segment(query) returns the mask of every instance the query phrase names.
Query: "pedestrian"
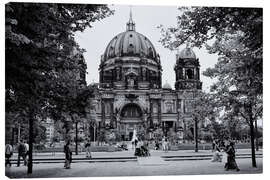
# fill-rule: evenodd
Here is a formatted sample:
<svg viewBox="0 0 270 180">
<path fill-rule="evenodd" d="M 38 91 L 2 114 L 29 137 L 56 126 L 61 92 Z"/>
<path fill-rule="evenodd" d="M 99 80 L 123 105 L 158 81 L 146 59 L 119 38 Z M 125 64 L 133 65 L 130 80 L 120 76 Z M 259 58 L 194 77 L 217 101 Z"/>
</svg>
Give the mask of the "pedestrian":
<svg viewBox="0 0 270 180">
<path fill-rule="evenodd" d="M 136 149 L 138 143 L 138 139 L 136 138 L 134 141 L 135 149 Z"/>
<path fill-rule="evenodd" d="M 28 163 L 29 151 L 29 146 L 27 142 L 28 141 L 24 141 L 25 154 L 24 163 L 25 167 Z"/>
<path fill-rule="evenodd" d="M 155 141 L 155 150 L 159 150 L 159 142 L 157 141 Z"/>
<path fill-rule="evenodd" d="M 227 155 L 227 163 L 225 165 L 225 170 L 230 170 L 230 169 L 238 171 L 240 171 L 240 169 L 239 169 L 235 159 L 235 151 L 234 144 L 233 142 L 229 142 L 229 146 L 228 144 L 227 147 L 225 151 L 226 151 Z"/>
<path fill-rule="evenodd" d="M 92 157 L 91 154 L 91 145 L 90 141 L 87 141 L 85 145 L 86 152 L 86 156 L 87 158 L 91 158 Z"/>
<path fill-rule="evenodd" d="M 220 152 L 221 151 L 218 145 L 216 140 L 214 140 L 213 143 L 213 151 L 212 149 L 213 153 L 213 156 L 211 162 L 221 162 L 222 160 L 222 158 Z"/>
<path fill-rule="evenodd" d="M 164 152 L 166 148 L 165 145 L 165 135 L 162 139 L 162 149 Z"/>
<path fill-rule="evenodd" d="M 55 156 L 55 142 L 53 141 L 50 145 L 51 150 L 52 152 L 52 156 Z"/>
<path fill-rule="evenodd" d="M 141 151 L 142 142 L 140 138 L 137 140 L 137 144 L 135 139 L 135 144 L 136 142 L 135 150 L 135 154 L 133 155 L 138 156 L 140 156 L 138 157 L 142 156 L 142 149 Z"/>
<path fill-rule="evenodd" d="M 66 145 L 64 147 L 65 158 L 65 162 L 64 166 L 66 169 L 70 169 L 72 158 L 72 153 L 70 147 L 70 141 L 67 141 Z"/>
<path fill-rule="evenodd" d="M 169 147 L 169 143 L 167 138 L 165 138 L 164 145 L 164 151 L 167 152 L 168 152 Z"/>
<path fill-rule="evenodd" d="M 5 162 L 5 166 L 9 165 L 10 168 L 11 166 L 10 158 L 11 158 L 13 154 L 13 149 L 12 145 L 8 144 L 6 144 L 5 149 L 5 159 L 6 157 Z"/>
<path fill-rule="evenodd" d="M 25 166 L 26 164 L 26 160 L 25 159 L 26 153 L 26 149 L 24 145 L 24 143 L 23 143 L 20 141 L 19 141 L 17 149 L 18 150 L 18 154 L 17 167 L 21 166 L 20 165 L 20 159 L 22 156 L 24 163 Z"/>
<path fill-rule="evenodd" d="M 143 141 L 143 145 L 141 147 L 142 152 L 142 156 L 150 156 L 150 154 L 148 146 L 148 142 L 147 141 Z"/>
</svg>

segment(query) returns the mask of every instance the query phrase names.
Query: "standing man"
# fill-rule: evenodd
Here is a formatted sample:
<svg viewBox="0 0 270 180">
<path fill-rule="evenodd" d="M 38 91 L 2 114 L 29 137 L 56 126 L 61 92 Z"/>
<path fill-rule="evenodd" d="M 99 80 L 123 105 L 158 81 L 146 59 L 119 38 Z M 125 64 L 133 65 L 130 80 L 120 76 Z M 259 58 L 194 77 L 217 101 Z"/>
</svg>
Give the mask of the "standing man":
<svg viewBox="0 0 270 180">
<path fill-rule="evenodd" d="M 22 157 L 24 162 L 25 162 L 25 158 L 26 150 L 24 144 L 25 143 L 23 143 L 20 141 L 19 141 L 17 149 L 18 150 L 18 154 L 17 167 L 21 166 L 20 165 L 20 157 Z"/>
<path fill-rule="evenodd" d="M 24 163 L 25 167 L 28 163 L 28 159 L 29 151 L 29 146 L 27 142 L 28 141 L 24 141 L 25 154 Z"/>
<path fill-rule="evenodd" d="M 162 139 L 162 150 L 165 151 L 166 150 L 165 137 L 165 135 Z"/>
<path fill-rule="evenodd" d="M 64 167 L 67 169 L 70 169 L 72 158 L 72 153 L 70 147 L 70 142 L 69 139 L 64 147 L 65 159 L 65 163 Z"/>
<path fill-rule="evenodd" d="M 87 158 L 91 158 L 91 142 L 88 140 L 85 145 L 86 152 L 86 156 Z"/>
</svg>

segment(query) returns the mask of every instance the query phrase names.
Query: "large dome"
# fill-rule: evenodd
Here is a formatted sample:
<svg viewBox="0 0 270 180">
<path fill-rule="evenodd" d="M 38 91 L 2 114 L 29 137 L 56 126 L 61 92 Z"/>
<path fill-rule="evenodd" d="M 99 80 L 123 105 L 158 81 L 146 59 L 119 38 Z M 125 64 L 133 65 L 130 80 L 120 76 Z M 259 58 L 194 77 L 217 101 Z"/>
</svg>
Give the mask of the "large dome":
<svg viewBox="0 0 270 180">
<path fill-rule="evenodd" d="M 126 25 L 126 31 L 118 34 L 110 41 L 106 48 L 104 53 L 101 57 L 101 62 L 99 67 L 100 75 L 100 83 L 103 84 L 102 87 L 109 88 L 113 88 L 118 90 L 131 89 L 137 89 L 144 90 L 152 88 L 161 88 L 161 82 L 162 68 L 160 62 L 160 58 L 155 49 L 153 45 L 147 37 L 135 31 L 135 24 L 132 19 L 132 15 L 130 12 L 130 18 Z"/>
<path fill-rule="evenodd" d="M 132 17 L 131 16 L 127 24 L 127 30 L 124 32 L 120 33 L 113 38 L 109 43 L 106 48 L 102 58 L 102 62 L 106 61 L 109 59 L 117 57 L 128 57 L 132 56 L 139 57 L 144 57 L 148 59 L 151 59 L 157 62 L 159 58 L 159 56 L 150 40 L 145 36 L 135 31 L 135 24 L 132 19 Z"/>
<path fill-rule="evenodd" d="M 147 37 L 135 31 L 127 31 L 119 34 L 114 37 L 107 46 L 103 56 L 103 60 L 105 61 L 112 58 L 117 57 L 131 56 L 146 57 L 150 59 L 156 60 L 157 58 L 157 54 L 155 49 L 153 45 Z"/>
</svg>

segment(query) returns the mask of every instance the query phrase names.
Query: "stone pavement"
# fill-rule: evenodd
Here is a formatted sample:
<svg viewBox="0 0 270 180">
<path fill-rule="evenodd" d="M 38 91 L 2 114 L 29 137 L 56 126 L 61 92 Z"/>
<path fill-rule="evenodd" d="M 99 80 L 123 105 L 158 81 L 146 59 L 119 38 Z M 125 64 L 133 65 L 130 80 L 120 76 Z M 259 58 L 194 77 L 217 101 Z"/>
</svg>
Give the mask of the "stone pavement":
<svg viewBox="0 0 270 180">
<path fill-rule="evenodd" d="M 233 171 L 224 171 L 224 163 L 213 163 L 208 160 L 196 161 L 181 161 L 171 162 L 173 161 L 165 162 L 168 164 L 152 165 L 142 165 L 138 162 L 122 162 L 100 163 L 76 163 L 71 165 L 71 169 L 64 169 L 62 164 L 34 164 L 33 169 L 33 174 L 27 176 L 27 169 L 25 166 L 17 167 L 6 168 L 6 176 L 13 178 L 41 178 L 64 177 L 84 177 L 117 176 L 147 176 L 170 175 L 195 175 L 218 174 L 249 174 L 262 173 L 262 158 L 257 159 L 257 168 L 251 168 L 251 159 L 238 159 L 237 161 L 238 165 L 241 170 L 239 172 Z"/>
<path fill-rule="evenodd" d="M 140 157 L 136 158 L 138 159 L 138 164 L 141 165 L 161 165 L 168 164 L 168 162 L 165 162 L 164 159 L 160 158 L 162 157 L 156 156 L 151 156 L 147 157 Z"/>
</svg>

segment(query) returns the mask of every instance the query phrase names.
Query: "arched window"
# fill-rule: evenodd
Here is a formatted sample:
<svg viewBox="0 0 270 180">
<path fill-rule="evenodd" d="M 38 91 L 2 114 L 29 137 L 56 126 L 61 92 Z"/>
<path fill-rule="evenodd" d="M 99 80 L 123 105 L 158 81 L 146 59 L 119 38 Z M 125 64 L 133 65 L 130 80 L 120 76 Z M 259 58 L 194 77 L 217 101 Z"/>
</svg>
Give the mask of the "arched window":
<svg viewBox="0 0 270 180">
<path fill-rule="evenodd" d="M 154 53 L 152 48 L 150 46 L 148 49 L 148 53 L 149 57 L 154 57 Z"/>
<path fill-rule="evenodd" d="M 110 114 L 111 110 L 111 107 L 109 103 L 108 102 L 105 106 L 105 114 L 108 114 L 106 115 Z"/>
<path fill-rule="evenodd" d="M 166 113 L 172 113 L 173 111 L 173 104 L 170 100 L 169 102 L 166 102 L 165 105 L 166 109 Z"/>
<path fill-rule="evenodd" d="M 128 53 L 130 54 L 134 54 L 134 48 L 133 44 L 129 44 L 128 49 Z"/>
<path fill-rule="evenodd" d="M 109 57 L 113 57 L 114 55 L 114 47 L 112 45 L 109 50 Z"/>
<path fill-rule="evenodd" d="M 194 77 L 194 73 L 192 69 L 187 69 L 186 74 L 187 79 L 193 79 Z"/>
<path fill-rule="evenodd" d="M 123 109 L 121 113 L 121 116 L 124 117 L 141 117 L 142 115 L 142 114 L 141 110 L 139 106 L 134 104 L 128 104 L 130 105 L 126 105 Z"/>
</svg>

